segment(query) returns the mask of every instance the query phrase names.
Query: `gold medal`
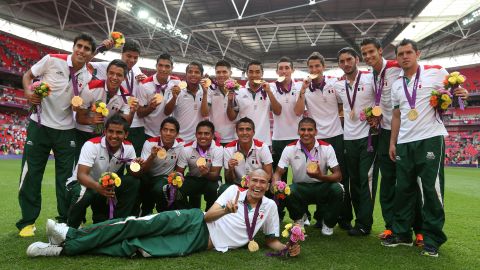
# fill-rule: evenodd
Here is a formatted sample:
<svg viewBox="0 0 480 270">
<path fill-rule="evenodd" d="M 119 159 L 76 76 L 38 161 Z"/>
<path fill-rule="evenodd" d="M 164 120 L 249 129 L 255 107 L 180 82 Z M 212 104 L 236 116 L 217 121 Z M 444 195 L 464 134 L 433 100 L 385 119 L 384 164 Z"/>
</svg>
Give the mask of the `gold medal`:
<svg viewBox="0 0 480 270">
<path fill-rule="evenodd" d="M 259 247 L 258 242 L 257 244 L 254 240 L 250 240 L 252 241 L 249 241 L 248 246 L 248 250 L 251 252 L 255 252 L 259 250 Z"/>
<path fill-rule="evenodd" d="M 265 81 L 261 80 L 253 80 L 253 83 L 257 85 L 259 85 L 263 83 Z"/>
<path fill-rule="evenodd" d="M 205 78 L 204 81 L 205 79 L 205 85 L 207 88 L 211 86 L 212 82 L 209 78 Z"/>
<path fill-rule="evenodd" d="M 159 104 L 163 101 L 164 98 L 161 94 L 157 93 L 154 95 L 155 100 L 156 98 L 156 103 Z"/>
<path fill-rule="evenodd" d="M 207 163 L 205 158 L 203 157 L 201 157 L 197 159 L 196 163 L 197 167 L 206 166 L 206 162 Z"/>
<path fill-rule="evenodd" d="M 141 167 L 139 163 L 135 162 L 132 162 L 129 167 L 132 172 L 136 172 L 140 171 Z"/>
<path fill-rule="evenodd" d="M 408 119 L 411 121 L 415 121 L 418 117 L 418 111 L 414 108 L 410 110 L 407 114 Z"/>
<path fill-rule="evenodd" d="M 167 157 L 167 151 L 163 148 L 162 148 L 158 150 L 157 155 L 158 158 L 163 160 L 164 159 Z"/>
<path fill-rule="evenodd" d="M 381 116 L 382 112 L 382 110 L 380 106 L 375 106 L 372 108 L 372 112 L 373 116 Z"/>
<path fill-rule="evenodd" d="M 243 160 L 244 160 L 244 156 L 240 151 L 239 153 L 238 151 L 233 154 L 233 159 L 235 159 L 239 162 Z"/>
<path fill-rule="evenodd" d="M 185 89 L 187 87 L 187 83 L 185 81 L 181 81 L 178 85 L 179 88 L 181 89 Z"/>
<path fill-rule="evenodd" d="M 316 173 L 318 168 L 318 164 L 316 162 L 308 161 L 307 166 L 306 164 L 306 169 L 308 173 Z"/>
<path fill-rule="evenodd" d="M 83 103 L 83 99 L 79 96 L 74 96 L 71 101 L 71 105 L 74 107 L 80 107 Z"/>
<path fill-rule="evenodd" d="M 285 79 L 285 77 L 283 76 L 279 77 L 278 76 L 277 82 L 282 83 Z"/>
<path fill-rule="evenodd" d="M 349 116 L 351 120 L 355 120 L 355 112 L 352 110 L 349 114 Z"/>
<path fill-rule="evenodd" d="M 138 102 L 137 98 L 132 96 L 131 95 L 128 99 L 128 105 L 131 106 L 136 106 Z"/>
<path fill-rule="evenodd" d="M 308 77 L 312 80 L 316 79 L 318 76 L 318 74 L 309 74 Z"/>
</svg>

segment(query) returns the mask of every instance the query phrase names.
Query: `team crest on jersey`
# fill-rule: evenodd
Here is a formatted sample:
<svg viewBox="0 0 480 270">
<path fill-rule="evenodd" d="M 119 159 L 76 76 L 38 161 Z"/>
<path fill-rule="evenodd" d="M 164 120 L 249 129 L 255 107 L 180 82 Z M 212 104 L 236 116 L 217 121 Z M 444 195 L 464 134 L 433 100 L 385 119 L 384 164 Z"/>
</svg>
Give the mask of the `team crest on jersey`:
<svg viewBox="0 0 480 270">
<path fill-rule="evenodd" d="M 56 74 L 62 76 L 65 74 L 61 71 L 57 71 Z"/>
<path fill-rule="evenodd" d="M 70 147 L 75 147 L 76 146 L 75 141 L 70 141 Z"/>
<path fill-rule="evenodd" d="M 432 160 L 435 159 L 435 156 L 433 152 L 427 152 L 426 159 Z"/>
<path fill-rule="evenodd" d="M 29 141 L 26 142 L 27 145 L 33 146 L 35 144 L 33 142 L 29 140 Z"/>
<path fill-rule="evenodd" d="M 395 159 L 399 161 L 401 160 L 400 156 L 396 156 Z"/>
<path fill-rule="evenodd" d="M 100 155 L 99 160 L 105 160 L 105 157 L 103 156 L 101 156 Z"/>
<path fill-rule="evenodd" d="M 294 159 L 300 159 L 300 156 L 295 156 Z"/>
</svg>

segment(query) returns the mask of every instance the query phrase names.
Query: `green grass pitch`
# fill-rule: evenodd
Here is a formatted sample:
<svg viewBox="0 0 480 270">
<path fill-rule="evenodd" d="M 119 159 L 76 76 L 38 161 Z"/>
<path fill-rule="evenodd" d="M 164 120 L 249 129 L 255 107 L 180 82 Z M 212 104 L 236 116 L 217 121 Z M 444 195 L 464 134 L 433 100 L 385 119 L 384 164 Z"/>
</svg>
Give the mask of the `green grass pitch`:
<svg viewBox="0 0 480 270">
<path fill-rule="evenodd" d="M 308 236 L 302 247 L 301 257 L 288 259 L 265 257 L 267 249 L 263 248 L 259 252 L 251 253 L 246 249 L 230 251 L 224 254 L 212 250 L 179 258 L 147 259 L 141 258 L 128 259 L 99 256 L 90 256 L 42 258 L 28 258 L 25 252 L 28 245 L 35 241 L 46 241 L 45 232 L 45 222 L 47 218 L 53 218 L 56 214 L 54 187 L 54 161 L 49 161 L 45 174 L 42 188 L 43 200 L 42 212 L 36 224 L 37 230 L 35 237 L 24 239 L 17 236 L 18 231 L 15 226 L 20 214 L 17 198 L 20 160 L 0 160 L 0 196 L 1 200 L 0 223 L 0 269 L 167 269 L 277 269 L 281 268 L 298 269 L 428 269 L 480 269 L 480 169 L 446 168 L 446 193 L 445 196 L 446 223 L 444 228 L 449 240 L 440 248 L 440 258 L 429 258 L 420 256 L 418 247 L 404 247 L 390 248 L 382 247 L 376 235 L 384 229 L 378 201 L 375 210 L 375 220 L 372 233 L 369 237 L 353 238 L 337 227 L 332 237 L 322 236 L 319 229 L 311 227 L 306 228 Z M 260 243 L 264 243 L 260 232 L 256 239 Z"/>
</svg>

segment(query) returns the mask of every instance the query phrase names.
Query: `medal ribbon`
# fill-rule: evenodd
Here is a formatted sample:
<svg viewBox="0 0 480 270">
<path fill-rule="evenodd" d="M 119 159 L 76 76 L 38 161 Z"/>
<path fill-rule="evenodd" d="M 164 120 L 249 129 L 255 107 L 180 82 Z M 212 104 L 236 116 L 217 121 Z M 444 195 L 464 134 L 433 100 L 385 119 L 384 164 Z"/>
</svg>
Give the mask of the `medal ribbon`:
<svg viewBox="0 0 480 270">
<path fill-rule="evenodd" d="M 323 77 L 323 79 L 321 83 L 316 83 L 312 80 L 309 86 L 309 88 L 311 92 L 316 92 L 314 91 L 318 90 L 322 91 L 323 94 L 323 90 L 326 84 L 325 77 Z"/>
<path fill-rule="evenodd" d="M 165 89 L 166 89 L 168 85 L 168 80 L 167 83 L 163 84 L 155 84 L 155 93 L 157 94 L 161 92 L 162 92 L 163 96 L 164 95 Z"/>
<path fill-rule="evenodd" d="M 70 77 L 72 82 L 72 86 L 74 94 L 74 96 L 79 96 L 78 84 L 78 80 L 76 75 L 75 74 L 73 67 L 69 67 L 70 73 Z"/>
<path fill-rule="evenodd" d="M 267 93 L 266 95 L 266 91 L 262 88 L 264 87 L 261 86 L 254 91 L 257 95 L 258 92 L 260 92 L 263 98 L 266 99 Z"/>
<path fill-rule="evenodd" d="M 127 159 L 123 157 L 124 155 L 124 149 L 123 144 L 122 142 L 121 148 L 120 157 L 115 156 L 107 141 L 105 137 L 104 137 L 101 139 L 105 138 L 105 142 L 108 154 L 116 159 L 117 159 L 117 164 L 120 163 L 126 163 L 131 161 L 134 159 Z"/>
<path fill-rule="evenodd" d="M 278 91 L 282 96 L 285 93 L 286 94 L 290 92 L 292 87 L 293 82 L 291 81 L 288 87 L 288 90 L 284 88 L 282 84 L 280 82 L 276 81 L 275 84 L 278 90 L 280 91 Z"/>
<path fill-rule="evenodd" d="M 361 76 L 361 72 L 359 70 L 358 73 L 354 86 L 353 93 L 353 98 L 350 97 L 350 95 L 349 91 L 351 88 L 349 84 L 347 78 L 345 81 L 346 92 L 348 101 L 351 111 L 353 111 L 354 105 L 356 100 L 356 96 L 358 91 L 358 87 Z"/>
<path fill-rule="evenodd" d="M 385 77 L 386 67 L 385 67 L 381 73 L 380 75 L 380 79 L 378 85 L 377 82 L 378 76 L 374 76 L 375 97 L 375 105 L 378 106 L 379 106 L 383 89 Z"/>
<path fill-rule="evenodd" d="M 409 104 L 411 109 L 415 109 L 416 97 L 417 89 L 419 81 L 420 75 L 420 66 L 418 66 L 414 82 L 412 91 L 412 95 L 409 94 L 405 76 L 404 78 L 402 79 L 404 91 Z"/>
<path fill-rule="evenodd" d="M 251 241 L 253 240 L 253 236 L 256 225 L 256 223 L 259 213 L 259 209 L 262 202 L 261 198 L 260 200 L 255 207 L 255 211 L 253 217 L 252 224 L 250 224 L 248 213 L 248 208 L 246 199 L 245 197 L 244 206 L 244 215 L 246 226 L 247 234 L 250 242 Z"/>
<path fill-rule="evenodd" d="M 206 158 L 208 151 L 207 149 L 207 151 L 203 151 L 201 147 L 198 146 L 198 141 L 197 144 L 196 149 L 198 153 L 199 153 L 201 157 Z"/>
<path fill-rule="evenodd" d="M 300 141 L 300 143 L 302 150 L 311 162 L 312 161 L 316 161 L 316 160 L 311 154 L 309 150 L 308 152 L 308 150 L 304 144 Z"/>
<path fill-rule="evenodd" d="M 237 141 L 237 151 L 241 153 L 245 156 L 245 155 L 241 149 L 240 150 L 240 145 Z M 247 158 L 250 157 L 253 152 L 253 148 L 252 150 L 248 152 L 245 158 L 245 162 Z M 251 143 L 254 144 L 254 142 Z"/>
<path fill-rule="evenodd" d="M 129 94 L 133 96 L 133 87 L 134 79 L 134 75 L 132 70 L 130 70 L 130 71 L 127 75 L 125 79 L 128 91 L 129 91 Z M 131 78 L 129 81 L 129 74 Z"/>
</svg>

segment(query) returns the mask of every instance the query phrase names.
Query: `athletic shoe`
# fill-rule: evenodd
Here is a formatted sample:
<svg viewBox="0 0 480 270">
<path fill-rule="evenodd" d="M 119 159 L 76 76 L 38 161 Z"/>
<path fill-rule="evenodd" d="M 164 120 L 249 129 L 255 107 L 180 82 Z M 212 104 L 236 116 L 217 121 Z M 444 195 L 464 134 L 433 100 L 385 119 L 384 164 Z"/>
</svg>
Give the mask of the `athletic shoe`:
<svg viewBox="0 0 480 270">
<path fill-rule="evenodd" d="M 308 217 L 307 214 L 304 214 L 302 218 L 304 226 L 310 226 L 310 222 Z"/>
<path fill-rule="evenodd" d="M 40 242 L 37 242 L 33 243 L 28 247 L 26 252 L 28 257 L 47 256 L 59 256 L 63 248 L 56 245 L 49 244 L 49 243 Z"/>
<path fill-rule="evenodd" d="M 417 234 L 416 233 L 416 238 L 415 245 L 418 247 L 423 247 L 424 245 L 423 234 L 419 234 L 421 233 Z"/>
<path fill-rule="evenodd" d="M 438 249 L 434 247 L 429 245 L 425 245 L 423 248 L 423 249 L 420 254 L 424 256 L 434 257 L 438 257 Z"/>
<path fill-rule="evenodd" d="M 52 219 L 48 219 L 46 225 L 46 234 L 50 243 L 53 245 L 60 245 L 65 241 L 67 233 L 69 228 L 66 224 L 62 223 L 57 223 L 53 220 Z"/>
<path fill-rule="evenodd" d="M 321 229 L 322 234 L 326 236 L 330 236 L 333 235 L 333 228 L 328 227 L 324 222 L 322 222 L 323 226 L 322 227 L 322 231 Z"/>
<path fill-rule="evenodd" d="M 32 237 L 36 234 L 34 233 L 36 229 L 35 224 L 31 224 L 24 227 L 20 230 L 19 235 L 21 237 Z"/>
<path fill-rule="evenodd" d="M 338 221 L 338 224 L 341 229 L 344 230 L 348 231 L 352 229 L 353 228 L 350 222 L 342 221 Z"/>
<path fill-rule="evenodd" d="M 383 240 L 387 238 L 388 236 L 392 235 L 392 231 L 388 229 L 385 230 L 380 234 L 378 236 L 379 239 Z"/>
<path fill-rule="evenodd" d="M 399 245 L 409 246 L 413 246 L 413 242 L 411 238 L 412 237 L 401 237 L 397 235 L 389 235 L 391 236 L 387 236 L 387 238 L 381 241 L 381 245 L 388 247 L 395 247 Z"/>
<path fill-rule="evenodd" d="M 370 230 L 368 230 L 358 227 L 354 227 L 348 231 L 348 235 L 353 236 L 366 236 L 370 234 Z"/>
</svg>

